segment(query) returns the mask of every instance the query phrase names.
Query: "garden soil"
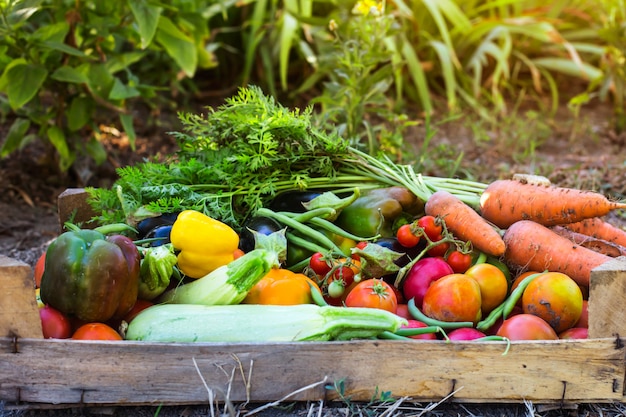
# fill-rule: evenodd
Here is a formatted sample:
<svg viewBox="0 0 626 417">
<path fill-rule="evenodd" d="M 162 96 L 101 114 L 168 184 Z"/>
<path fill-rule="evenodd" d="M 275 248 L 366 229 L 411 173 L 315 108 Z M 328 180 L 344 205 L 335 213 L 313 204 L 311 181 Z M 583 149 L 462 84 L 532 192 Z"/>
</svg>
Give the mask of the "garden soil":
<svg viewBox="0 0 626 417">
<path fill-rule="evenodd" d="M 626 134 L 615 132 L 611 127 L 612 109 L 604 105 L 597 105 L 585 110 L 576 118 L 564 107 L 554 121 L 544 122 L 550 135 L 535 140 L 522 135 L 502 137 L 497 125 L 491 129 L 482 126 L 478 135 L 475 126 L 463 119 L 437 126 L 438 130 L 428 148 L 447 147 L 455 155 L 463 154 L 461 170 L 472 173 L 473 179 L 483 182 L 509 177 L 514 173 L 541 173 L 557 185 L 602 191 L 614 198 L 626 198 Z M 51 168 L 50 151 L 35 142 L 0 161 L 0 253 L 33 266 L 49 244 L 61 231 L 56 207 L 57 196 L 66 189 L 86 186 L 109 187 L 116 179 L 115 168 L 176 152 L 176 143 L 167 132 L 177 129 L 177 120 L 165 120 L 159 128 L 151 127 L 139 132 L 135 151 L 131 150 L 127 137 L 114 129 L 101 126 L 101 138 L 108 151 L 108 159 L 98 166 L 88 160 L 80 161 L 71 172 L 63 173 Z M 390 404 L 378 409 L 366 404 L 293 403 L 286 401 L 253 414 L 264 416 L 335 416 L 391 414 L 449 416 L 562 416 L 601 416 L 626 415 L 626 404 L 585 404 L 563 407 L 544 407 L 532 404 L 458 404 L 446 402 L 434 404 L 417 404 L 406 402 L 396 408 Z M 95 407 L 41 410 L 0 403 L 0 417 L 17 416 L 82 416 L 103 415 L 126 416 L 210 416 L 224 412 L 223 404 L 212 411 L 208 404 L 194 406 L 148 407 Z M 424 131 L 419 125 L 405 135 L 406 146 L 416 155 L 422 150 Z M 243 415 L 261 405 L 235 404 L 239 414 Z M 609 221 L 624 227 L 626 215 L 612 214 Z M 433 165 L 434 175 L 444 174 L 445 164 Z M 8 130 L 9 122 L 0 127 L 0 138 Z"/>
</svg>

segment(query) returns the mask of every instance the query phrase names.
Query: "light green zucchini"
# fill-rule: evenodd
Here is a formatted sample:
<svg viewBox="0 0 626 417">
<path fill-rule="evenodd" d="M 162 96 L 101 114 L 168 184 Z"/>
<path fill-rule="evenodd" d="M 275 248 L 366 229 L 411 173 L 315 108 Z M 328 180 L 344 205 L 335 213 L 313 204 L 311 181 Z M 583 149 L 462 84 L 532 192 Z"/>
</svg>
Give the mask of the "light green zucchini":
<svg viewBox="0 0 626 417">
<path fill-rule="evenodd" d="M 214 306 L 174 304 L 163 304 L 150 307 L 144 310 L 131 321 L 126 332 L 125 339 L 161 342 L 277 342 L 343 340 L 375 337 L 386 331 L 395 332 L 407 320 L 382 309 L 346 307 L 322 306 L 310 304 L 287 306 L 246 304 Z"/>
<path fill-rule="evenodd" d="M 158 299 L 159 303 L 194 304 L 209 305 L 224 305 L 237 304 L 243 301 L 250 289 L 268 273 L 272 267 L 279 265 L 276 253 L 272 251 L 263 249 L 254 249 L 241 257 L 217 269 L 205 276 L 167 291 Z"/>
</svg>

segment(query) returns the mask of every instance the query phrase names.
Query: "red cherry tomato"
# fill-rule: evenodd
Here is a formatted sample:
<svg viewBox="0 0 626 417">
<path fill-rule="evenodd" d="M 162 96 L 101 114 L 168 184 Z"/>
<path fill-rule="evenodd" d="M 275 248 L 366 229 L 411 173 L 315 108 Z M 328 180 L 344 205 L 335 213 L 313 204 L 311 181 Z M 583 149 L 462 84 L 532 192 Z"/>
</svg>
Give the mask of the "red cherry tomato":
<svg viewBox="0 0 626 417">
<path fill-rule="evenodd" d="M 39 309 L 40 318 L 41 320 L 43 337 L 45 338 L 66 339 L 71 337 L 72 333 L 72 326 L 68 317 L 63 313 L 47 305 Z"/>
<path fill-rule="evenodd" d="M 320 252 L 315 252 L 311 257 L 309 262 L 309 266 L 317 275 L 324 276 L 330 272 L 332 268 L 332 264 L 325 259 L 325 255 Z"/>
<path fill-rule="evenodd" d="M 95 323 L 88 323 L 81 326 L 76 330 L 72 336 L 72 339 L 79 340 L 122 340 L 122 338 L 116 330 L 109 326 L 103 323 L 93 322 Z"/>
<path fill-rule="evenodd" d="M 468 270 L 471 265 L 472 259 L 470 253 L 463 253 L 459 251 L 452 251 L 448 256 L 446 260 L 451 267 L 455 273 L 463 273 Z"/>
<path fill-rule="evenodd" d="M 413 233 L 411 224 L 405 224 L 400 226 L 396 233 L 396 237 L 398 241 L 403 247 L 408 248 L 412 248 L 417 246 L 421 238 Z"/>
<path fill-rule="evenodd" d="M 349 286 L 354 282 L 355 272 L 353 269 L 347 266 L 341 266 L 333 271 L 332 278 L 333 281 L 343 281 L 345 287 Z"/>
<path fill-rule="evenodd" d="M 430 240 L 435 241 L 440 240 L 440 236 L 443 231 L 443 229 L 441 225 L 435 217 L 430 215 L 425 215 L 418 219 L 417 225 L 423 229 L 425 234 Z"/>
<path fill-rule="evenodd" d="M 443 243 L 437 244 L 437 245 L 428 250 L 427 254 L 432 257 L 440 257 L 444 256 L 450 247 L 450 245 L 447 241 Z M 437 242 L 443 239 L 443 238 L 440 234 L 437 238 L 433 240 L 433 242 Z"/>
<path fill-rule="evenodd" d="M 39 258 L 35 265 L 34 270 L 34 274 L 35 288 L 39 288 L 41 283 L 41 278 L 42 278 L 45 266 L 45 261 L 46 253 L 44 252 Z"/>
<path fill-rule="evenodd" d="M 349 292 L 345 300 L 346 307 L 358 307 L 377 308 L 389 311 L 396 314 L 398 302 L 396 294 L 391 285 L 380 279 L 372 278 L 360 282 Z"/>
</svg>

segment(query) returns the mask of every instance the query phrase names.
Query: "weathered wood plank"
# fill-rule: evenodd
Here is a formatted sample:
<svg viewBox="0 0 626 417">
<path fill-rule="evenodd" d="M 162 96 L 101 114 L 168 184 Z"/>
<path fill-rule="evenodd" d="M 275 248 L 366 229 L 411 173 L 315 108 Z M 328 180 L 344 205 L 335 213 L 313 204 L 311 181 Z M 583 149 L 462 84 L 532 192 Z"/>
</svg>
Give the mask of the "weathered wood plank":
<svg viewBox="0 0 626 417">
<path fill-rule="evenodd" d="M 0 336 L 8 337 L 43 338 L 39 315 L 36 301 L 32 269 L 29 265 L 6 256 L 0 255 L 0 290 Z"/>
<path fill-rule="evenodd" d="M 213 343 L 183 344 L 132 342 L 97 342 L 21 339 L 15 347 L 13 339 L 3 338 L 0 343 L 0 399 L 11 402 L 33 402 L 77 404 L 175 404 L 206 403 L 209 397 L 203 379 L 219 401 L 268 401 L 277 400 L 310 384 L 315 386 L 291 396 L 291 400 L 337 399 L 337 391 L 323 387 L 343 379 L 345 383 L 345 394 L 354 400 L 369 401 L 376 392 L 388 391 L 395 396 L 408 396 L 416 400 L 437 401 L 454 392 L 453 402 L 520 402 L 524 400 L 539 402 L 608 402 L 622 399 L 624 372 L 624 344 L 613 339 L 548 342 L 517 342 L 512 344 L 507 354 L 503 355 L 505 344 L 501 342 L 464 343 L 384 341 L 372 341 L 250 344 L 227 344 Z"/>
<path fill-rule="evenodd" d="M 626 335 L 626 310 L 624 306 L 626 302 L 626 257 L 619 257 L 608 262 L 593 270 L 590 282 L 589 295 L 589 304 L 588 308 L 589 314 L 589 338 L 613 337 L 618 335 L 622 336 Z"/>
</svg>

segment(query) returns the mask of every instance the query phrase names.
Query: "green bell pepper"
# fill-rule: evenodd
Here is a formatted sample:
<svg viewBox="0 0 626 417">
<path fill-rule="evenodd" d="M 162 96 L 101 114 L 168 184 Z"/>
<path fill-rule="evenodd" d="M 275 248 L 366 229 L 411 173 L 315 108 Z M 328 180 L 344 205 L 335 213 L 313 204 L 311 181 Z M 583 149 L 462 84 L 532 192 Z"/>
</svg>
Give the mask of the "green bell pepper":
<svg viewBox="0 0 626 417">
<path fill-rule="evenodd" d="M 413 216 L 423 210 L 423 203 L 407 189 L 397 186 L 370 190 L 364 193 L 351 204 L 343 209 L 335 222 L 339 227 L 353 234 L 366 237 L 377 235 L 384 237 L 392 237 L 394 233 L 394 222 L 401 219 L 403 215 Z"/>
<path fill-rule="evenodd" d="M 105 322 L 110 319 L 121 319 L 135 304 L 138 294 L 141 255 L 131 238 L 117 234 L 108 236 L 97 230 L 75 229 L 59 235 L 50 245 L 46 252 L 45 266 L 40 288 L 40 295 L 43 302 L 65 313 L 87 322 Z"/>
</svg>

